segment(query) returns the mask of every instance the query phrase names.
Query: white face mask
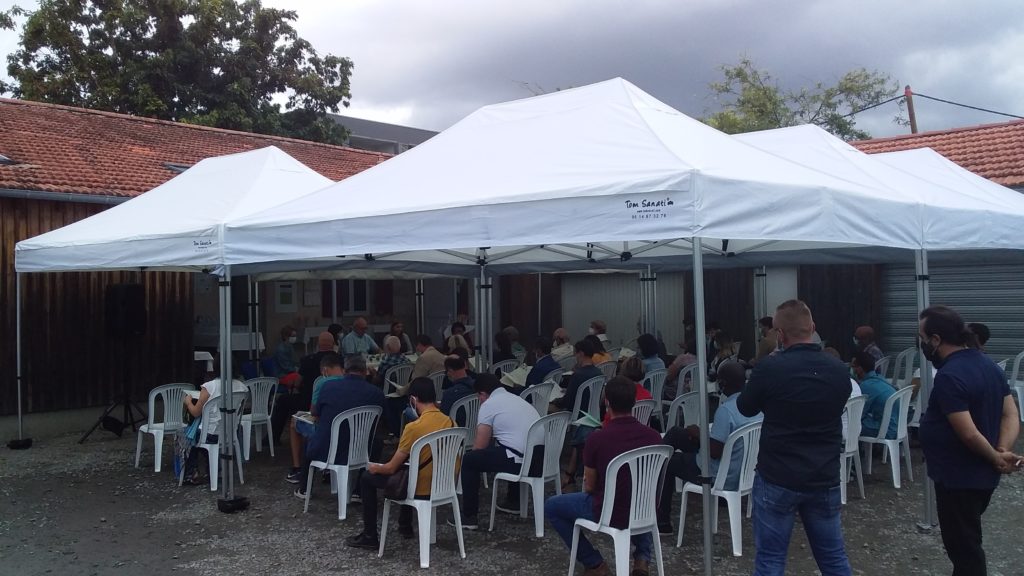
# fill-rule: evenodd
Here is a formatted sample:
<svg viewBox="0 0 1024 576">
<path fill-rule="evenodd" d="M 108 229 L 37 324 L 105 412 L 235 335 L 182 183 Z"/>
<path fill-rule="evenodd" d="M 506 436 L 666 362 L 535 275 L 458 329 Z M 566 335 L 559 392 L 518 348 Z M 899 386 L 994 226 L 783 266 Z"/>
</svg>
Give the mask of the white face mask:
<svg viewBox="0 0 1024 576">
<path fill-rule="evenodd" d="M 293 344 L 297 342 L 297 336 L 291 336 L 290 338 L 289 336 L 288 342 Z"/>
<path fill-rule="evenodd" d="M 595 335 L 596 333 L 594 328 L 589 328 L 588 330 L 588 334 L 591 335 Z"/>
</svg>

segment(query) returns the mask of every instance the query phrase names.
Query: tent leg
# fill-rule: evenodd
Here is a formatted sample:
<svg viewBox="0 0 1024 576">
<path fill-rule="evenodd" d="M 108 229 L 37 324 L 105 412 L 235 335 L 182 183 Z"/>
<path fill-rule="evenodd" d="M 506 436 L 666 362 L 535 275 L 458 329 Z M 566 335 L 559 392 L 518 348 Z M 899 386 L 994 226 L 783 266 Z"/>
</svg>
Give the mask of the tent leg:
<svg viewBox="0 0 1024 576">
<path fill-rule="evenodd" d="M 693 269 L 695 328 L 697 343 L 698 369 L 696 375 L 698 382 L 700 445 L 701 463 L 699 463 L 702 471 L 710 470 L 709 449 L 708 411 L 707 400 L 708 393 L 707 372 L 707 348 L 705 328 L 705 312 L 702 255 L 702 239 L 693 237 Z M 704 574 L 709 576 L 713 573 L 712 558 L 712 539 L 711 512 L 712 508 L 711 487 L 712 478 L 701 473 L 703 515 L 703 546 Z"/>
<path fill-rule="evenodd" d="M 474 305 L 474 312 L 473 317 L 475 326 L 479 329 L 481 325 L 481 279 L 473 278 Z M 477 372 L 481 372 L 484 368 L 483 364 L 482 349 L 479 338 L 474 338 L 475 343 L 472 352 L 474 354 L 475 368 Z"/>
<path fill-rule="evenodd" d="M 542 312 L 542 273 L 536 273 L 537 285 L 537 330 L 536 332 L 538 336 L 543 334 L 542 321 L 543 321 Z"/>
<path fill-rule="evenodd" d="M 653 335 L 660 341 L 661 339 L 658 333 L 657 324 L 657 274 L 652 272 L 650 266 L 648 266 L 648 276 L 650 285 L 649 312 L 647 324 L 647 332 Z"/>
<path fill-rule="evenodd" d="M 232 328 L 231 317 L 231 275 L 230 266 L 224 266 L 223 276 L 219 279 L 220 331 L 220 338 L 219 342 L 221 395 L 224 399 L 220 426 L 218 430 L 221 463 L 219 467 L 222 475 L 221 481 L 222 497 L 218 501 L 218 509 L 223 512 L 233 512 L 246 509 L 249 503 L 247 498 L 235 497 L 234 482 L 235 458 L 242 457 L 234 451 L 236 438 L 237 420 L 232 360 L 231 332 Z"/>
<path fill-rule="evenodd" d="M 9 449 L 26 449 L 32 446 L 32 439 L 24 437 L 23 407 L 22 404 L 22 385 L 23 381 L 22 364 L 22 341 L 21 318 L 21 294 L 22 282 L 21 273 L 16 273 L 15 277 L 16 281 L 15 315 L 16 319 L 16 380 L 18 435 L 17 439 L 12 440 L 8 442 Z"/>
<path fill-rule="evenodd" d="M 337 282 L 337 279 L 332 279 L 331 283 L 332 295 L 332 323 L 337 323 L 338 321 Z"/>
<path fill-rule="evenodd" d="M 919 250 L 915 252 L 916 291 L 918 312 L 930 307 L 928 259 L 926 250 Z M 922 519 L 917 525 L 919 531 L 929 532 L 938 524 L 935 499 L 934 482 L 926 475 L 924 492 L 923 515 Z M 918 393 L 922 395 L 919 405 L 923 407 L 927 406 L 933 383 L 931 370 L 927 369 L 929 362 L 919 349 L 921 367 L 920 374 L 921 385 Z"/>
<path fill-rule="evenodd" d="M 752 341 L 755 345 L 755 351 L 762 337 L 759 323 L 760 319 L 768 315 L 767 304 L 767 295 L 766 291 L 767 277 L 766 267 L 762 266 L 755 269 L 754 276 L 754 337 Z"/>
</svg>

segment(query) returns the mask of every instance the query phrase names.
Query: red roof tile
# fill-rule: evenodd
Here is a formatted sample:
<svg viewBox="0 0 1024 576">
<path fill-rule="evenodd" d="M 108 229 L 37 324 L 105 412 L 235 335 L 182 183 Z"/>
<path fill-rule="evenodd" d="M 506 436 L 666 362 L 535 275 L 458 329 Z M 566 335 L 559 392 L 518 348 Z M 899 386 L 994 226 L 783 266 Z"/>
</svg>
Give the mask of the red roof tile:
<svg viewBox="0 0 1024 576">
<path fill-rule="evenodd" d="M 391 155 L 274 136 L 268 136 L 35 102 L 0 98 L 0 154 L 17 163 L 13 165 L 0 165 L 0 189 L 26 190 L 127 197 L 136 196 L 159 185 L 176 175 L 164 163 L 191 165 L 205 158 L 274 145 L 332 180 L 341 180 L 386 160 Z"/>
<path fill-rule="evenodd" d="M 889 152 L 914 148 L 929 147 L 962 167 L 1005 186 L 1024 187 L 1024 119 L 1010 122 L 884 138 L 861 141 L 852 143 L 856 147 L 866 153 Z"/>
</svg>

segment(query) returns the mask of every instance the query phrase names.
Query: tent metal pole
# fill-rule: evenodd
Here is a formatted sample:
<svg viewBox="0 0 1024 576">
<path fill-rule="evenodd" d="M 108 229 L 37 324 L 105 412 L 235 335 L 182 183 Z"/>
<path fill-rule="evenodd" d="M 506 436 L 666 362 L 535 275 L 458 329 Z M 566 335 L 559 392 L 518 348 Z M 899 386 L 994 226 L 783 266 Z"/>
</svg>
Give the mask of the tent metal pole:
<svg viewBox="0 0 1024 576">
<path fill-rule="evenodd" d="M 755 299 L 754 306 L 754 337 L 752 341 L 755 345 L 755 352 L 762 336 L 759 322 L 761 318 L 768 315 L 767 306 L 767 274 L 765 265 L 755 269 L 754 276 L 754 295 Z"/>
<path fill-rule="evenodd" d="M 647 310 L 647 286 L 645 280 L 646 279 L 644 271 L 640 271 L 638 274 L 640 311 L 640 332 L 642 333 L 646 331 Z"/>
<path fill-rule="evenodd" d="M 542 321 L 542 273 L 536 273 L 537 283 L 537 336 L 543 334 Z"/>
<path fill-rule="evenodd" d="M 709 576 L 713 573 L 712 559 L 711 506 L 713 505 L 710 491 L 712 478 L 706 475 L 710 468 L 708 415 L 707 348 L 705 326 L 705 312 L 702 253 L 702 238 L 693 238 L 693 278 L 695 327 L 697 343 L 698 368 L 697 372 L 700 439 L 700 457 L 703 511 L 703 546 L 704 574 Z"/>
<path fill-rule="evenodd" d="M 648 275 L 650 279 L 650 294 L 649 313 L 648 332 L 657 338 L 658 338 L 657 318 L 657 273 L 652 273 L 650 266 L 648 266 Z"/>
<path fill-rule="evenodd" d="M 481 278 L 473 278 L 474 305 L 474 309 L 473 313 L 474 325 L 479 328 L 481 324 Z M 476 371 L 479 372 L 483 370 L 483 361 L 480 342 L 478 335 L 475 339 L 475 345 L 471 351 L 474 355 L 474 359 Z"/>
<path fill-rule="evenodd" d="M 22 280 L 21 273 L 16 273 L 16 374 L 17 396 L 18 439 L 18 441 L 25 439 L 24 438 L 22 396 L 22 385 L 23 381 L 22 366 L 22 336 L 21 321 L 22 317 L 21 302 Z"/>
<path fill-rule="evenodd" d="M 337 280 L 333 278 L 331 282 L 332 296 L 332 323 L 338 323 L 338 310 L 337 287 Z"/>
<path fill-rule="evenodd" d="M 248 355 L 250 363 L 255 362 L 256 356 L 255 351 L 258 346 L 258 339 L 254 332 L 254 313 L 253 290 L 253 283 L 251 275 L 246 275 L 247 299 L 248 339 Z"/>
<path fill-rule="evenodd" d="M 487 276 L 485 285 L 486 291 L 486 331 L 480 336 L 486 344 L 487 359 L 493 358 L 493 337 L 492 335 L 494 322 L 493 307 L 493 282 L 494 280 L 492 276 Z"/>
<path fill-rule="evenodd" d="M 930 306 L 928 259 L 926 250 L 915 250 L 915 262 L 917 307 L 919 313 Z M 919 531 L 929 532 L 938 524 L 935 498 L 934 483 L 927 475 L 924 489 L 923 518 L 918 524 Z M 920 381 L 921 385 L 919 392 L 921 396 L 920 406 L 927 407 L 933 383 L 932 373 L 929 367 L 929 362 L 919 348 Z"/>
</svg>

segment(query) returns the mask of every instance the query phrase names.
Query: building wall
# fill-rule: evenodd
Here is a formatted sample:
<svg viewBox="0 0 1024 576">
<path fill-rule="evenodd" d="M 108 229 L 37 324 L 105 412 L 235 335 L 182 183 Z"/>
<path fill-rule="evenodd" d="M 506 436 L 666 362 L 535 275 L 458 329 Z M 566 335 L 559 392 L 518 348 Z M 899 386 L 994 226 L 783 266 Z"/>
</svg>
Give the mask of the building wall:
<svg viewBox="0 0 1024 576">
<path fill-rule="evenodd" d="M 107 273 L 38 273 L 22 275 L 22 316 L 23 408 L 31 412 L 100 406 L 127 391 L 142 406 L 151 387 L 175 381 L 193 380 L 192 340 L 192 283 L 188 274 L 166 273 L 113 272 Z M 7 198 L 0 198 L 0 414 L 16 413 L 16 325 L 14 249 L 16 242 L 63 226 L 103 211 L 104 205 Z M 107 286 L 119 283 L 143 283 L 149 327 L 144 337 L 115 339 L 106 335 L 104 301 Z"/>
</svg>

